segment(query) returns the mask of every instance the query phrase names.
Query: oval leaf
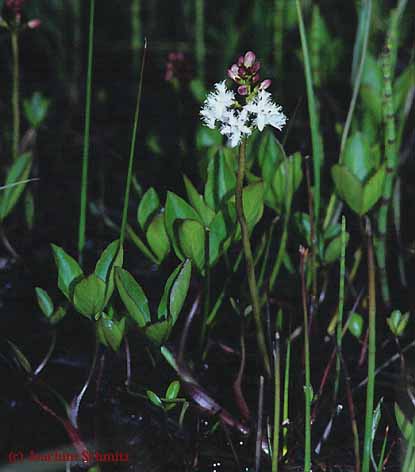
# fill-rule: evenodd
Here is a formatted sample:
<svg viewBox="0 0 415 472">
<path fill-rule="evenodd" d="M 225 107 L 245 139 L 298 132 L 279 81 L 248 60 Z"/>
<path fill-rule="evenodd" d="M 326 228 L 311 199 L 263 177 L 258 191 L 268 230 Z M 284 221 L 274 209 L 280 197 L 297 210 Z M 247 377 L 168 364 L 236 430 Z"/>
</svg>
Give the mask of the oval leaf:
<svg viewBox="0 0 415 472">
<path fill-rule="evenodd" d="M 178 380 L 174 380 L 176 381 L 171 382 L 166 392 L 165 397 L 166 399 L 171 401 L 176 399 L 180 390 L 180 383 Z"/>
<path fill-rule="evenodd" d="M 46 291 L 39 287 L 36 287 L 35 290 L 37 298 L 38 304 L 41 310 L 46 317 L 49 318 L 51 317 L 54 311 L 54 305 L 52 300 Z"/>
<path fill-rule="evenodd" d="M 6 179 L 5 186 L 28 179 L 32 163 L 32 157 L 31 153 L 25 153 L 20 156 L 13 164 L 9 170 Z M 27 183 L 23 183 L 21 184 L 8 187 L 1 193 L 0 202 L 0 219 L 2 222 L 15 206 Z"/>
<path fill-rule="evenodd" d="M 332 175 L 338 194 L 348 205 L 351 209 L 360 215 L 362 215 L 363 199 L 363 187 L 359 181 L 345 166 L 336 164 L 331 168 Z"/>
<path fill-rule="evenodd" d="M 56 266 L 57 266 L 58 270 L 58 287 L 66 297 L 70 300 L 71 298 L 71 285 L 78 279 L 83 276 L 83 272 L 79 265 L 74 258 L 66 253 L 62 248 L 56 245 L 51 244 Z"/>
<path fill-rule="evenodd" d="M 165 228 L 164 217 L 164 213 L 159 213 L 154 217 L 149 225 L 146 233 L 146 237 L 149 245 L 151 249 L 156 256 L 159 264 L 163 261 L 168 254 L 170 250 L 170 244 Z"/>
<path fill-rule="evenodd" d="M 137 215 L 137 219 L 140 226 L 143 231 L 145 231 L 147 227 L 151 217 L 159 210 L 160 206 L 160 201 L 157 193 L 155 189 L 151 186 L 145 193 L 141 199 L 138 208 Z"/>
<path fill-rule="evenodd" d="M 123 302 L 127 310 L 128 314 L 132 317 L 139 327 L 143 327 L 151 321 L 150 313 L 148 305 L 148 300 L 143 290 L 130 273 L 126 270 L 119 267 L 115 269 L 115 280 L 118 291 Z"/>
<path fill-rule="evenodd" d="M 191 274 L 191 270 L 192 266 L 190 260 L 186 260 L 182 265 L 178 273 L 177 277 L 174 279 L 169 297 L 169 312 L 172 319 L 172 325 L 174 325 L 180 313 L 186 298 L 188 291 L 190 283 Z"/>
<path fill-rule="evenodd" d="M 183 220 L 177 223 L 177 231 L 178 239 L 181 251 L 185 257 L 189 258 L 202 274 L 204 273 L 205 265 L 205 229 L 200 222 L 193 220 Z"/>
<path fill-rule="evenodd" d="M 73 294 L 73 305 L 79 313 L 89 318 L 91 318 L 98 314 L 103 310 L 105 301 L 105 283 L 98 277 L 94 274 L 92 274 L 82 279 L 75 284 Z"/>
<path fill-rule="evenodd" d="M 115 267 L 122 267 L 123 261 L 123 249 L 120 245 L 119 240 L 115 240 L 107 246 L 107 247 L 102 253 L 96 265 L 94 273 L 106 284 L 106 289 L 105 304 L 107 304 L 113 292 L 114 288 L 114 271 Z"/>
</svg>

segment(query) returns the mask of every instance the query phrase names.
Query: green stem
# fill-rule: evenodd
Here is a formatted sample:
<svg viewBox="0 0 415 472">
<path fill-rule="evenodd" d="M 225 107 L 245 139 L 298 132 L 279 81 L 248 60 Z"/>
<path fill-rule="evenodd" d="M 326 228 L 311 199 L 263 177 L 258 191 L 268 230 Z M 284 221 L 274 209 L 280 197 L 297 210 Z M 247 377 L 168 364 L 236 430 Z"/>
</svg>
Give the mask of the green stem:
<svg viewBox="0 0 415 472">
<path fill-rule="evenodd" d="M 195 53 L 197 66 L 198 78 L 203 81 L 204 79 L 205 53 L 206 55 L 205 40 L 205 35 L 204 31 L 205 27 L 204 22 L 205 17 L 204 12 L 205 5 L 204 4 L 204 0 L 195 0 Z"/>
<path fill-rule="evenodd" d="M 365 425 L 364 444 L 363 453 L 362 472 L 369 472 L 371 445 L 372 438 L 371 437 L 372 432 L 375 376 L 376 337 L 376 297 L 375 274 L 375 268 L 373 250 L 372 237 L 369 220 L 367 220 L 368 246 L 367 251 L 369 291 L 369 329 L 368 362 L 368 374 L 367 391 L 366 404 Z"/>
<path fill-rule="evenodd" d="M 140 49 L 141 43 L 141 33 L 140 10 L 140 0 L 132 0 L 130 9 L 131 19 L 131 44 L 132 62 L 134 74 L 138 67 L 138 54 Z"/>
<path fill-rule="evenodd" d="M 249 236 L 248 227 L 243 210 L 243 184 L 245 172 L 246 148 L 246 142 L 244 141 L 240 144 L 239 153 L 236 194 L 235 193 L 237 215 L 241 230 L 243 248 L 245 256 L 248 282 L 256 328 L 258 345 L 267 375 L 271 377 L 271 372 L 270 361 L 267 349 L 264 331 L 261 318 L 260 307 L 256 280 L 254 262 Z"/>
<path fill-rule="evenodd" d="M 339 302 L 337 323 L 336 330 L 337 360 L 336 358 L 336 377 L 334 391 L 334 398 L 336 399 L 338 394 L 339 386 L 341 363 L 342 336 L 343 328 L 344 297 L 345 295 L 345 262 L 346 240 L 346 220 L 344 215 L 342 216 L 341 231 L 341 247 L 340 270 L 339 293 Z"/>
<path fill-rule="evenodd" d="M 301 275 L 302 293 L 303 315 L 304 347 L 305 379 L 304 394 L 305 392 L 305 440 L 304 463 L 304 472 L 311 472 L 311 409 L 312 393 L 310 367 L 310 353 L 309 330 L 307 300 L 307 293 L 305 277 L 305 262 L 309 252 L 302 247 L 301 258 Z"/>
<path fill-rule="evenodd" d="M 304 63 L 309 114 L 311 133 L 313 156 L 313 163 L 314 185 L 313 193 L 314 209 L 314 215 L 316 223 L 316 229 L 318 226 L 320 207 L 320 174 L 323 157 L 323 150 L 321 137 L 319 131 L 319 121 L 318 114 L 313 86 L 313 82 L 306 34 L 303 19 L 301 8 L 300 1 L 296 0 L 297 13 Z"/>
<path fill-rule="evenodd" d="M 92 76 L 93 56 L 94 23 L 95 7 L 95 0 L 90 0 L 89 32 L 88 43 L 88 63 L 87 68 L 86 91 L 85 115 L 83 149 L 82 166 L 81 189 L 80 214 L 78 233 L 78 258 L 81 263 L 82 260 L 84 247 L 85 245 L 86 219 L 87 195 L 88 173 L 89 149 L 90 135 L 91 113 Z"/>
<path fill-rule="evenodd" d="M 280 431 L 280 416 L 281 394 L 281 383 L 280 360 L 280 355 L 279 334 L 277 331 L 275 340 L 276 344 L 274 352 L 274 387 L 275 391 L 274 396 L 274 428 L 273 435 L 272 458 L 272 472 L 278 472 L 279 447 Z"/>
<path fill-rule="evenodd" d="M 284 394 L 283 407 L 282 422 L 285 426 L 283 432 L 283 456 L 287 455 L 288 451 L 288 444 L 287 439 L 288 433 L 289 411 L 289 389 L 290 373 L 291 351 L 291 338 L 288 338 L 287 345 L 286 357 L 285 361 L 284 382 Z"/>
<path fill-rule="evenodd" d="M 391 52 L 389 40 L 388 39 L 383 54 L 383 99 L 384 131 L 384 141 L 386 161 L 386 174 L 381 203 L 378 213 L 377 224 L 376 254 L 381 288 L 382 298 L 386 306 L 390 306 L 390 294 L 387 275 L 386 264 L 386 251 L 387 229 L 388 212 L 389 212 L 398 160 L 397 156 L 395 120 L 392 90 L 392 77 Z"/>
<path fill-rule="evenodd" d="M 12 157 L 14 161 L 19 157 L 20 125 L 19 86 L 19 46 L 18 42 L 19 36 L 19 32 L 17 27 L 11 30 L 11 40 L 12 52 L 13 66 L 12 89 L 12 101 L 13 123 Z"/>
<path fill-rule="evenodd" d="M 124 201 L 120 234 L 120 247 L 122 247 L 125 239 L 127 225 L 127 221 L 129 198 L 131 186 L 133 165 L 135 156 L 135 149 L 138 125 L 139 120 L 142 91 L 144 71 L 145 61 L 147 49 L 147 41 L 145 38 L 140 71 L 139 81 L 136 104 L 132 133 L 130 151 L 128 169 L 125 190 Z"/>
</svg>

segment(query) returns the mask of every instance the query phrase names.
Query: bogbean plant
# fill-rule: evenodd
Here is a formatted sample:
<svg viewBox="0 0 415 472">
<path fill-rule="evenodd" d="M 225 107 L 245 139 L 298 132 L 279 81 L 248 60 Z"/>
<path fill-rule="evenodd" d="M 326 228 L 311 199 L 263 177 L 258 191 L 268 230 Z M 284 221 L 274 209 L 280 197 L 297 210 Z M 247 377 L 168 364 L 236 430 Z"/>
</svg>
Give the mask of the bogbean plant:
<svg viewBox="0 0 415 472">
<path fill-rule="evenodd" d="M 186 398 L 177 397 L 180 390 L 206 413 L 216 417 L 246 435 L 250 427 L 235 420 L 202 389 L 184 363 L 182 349 L 177 356 L 171 348 L 173 330 L 187 305 L 192 280 L 203 284 L 203 312 L 199 342 L 201 357 L 206 356 L 208 331 L 221 322 L 220 308 L 227 298 L 226 285 L 218 296 L 211 285 L 212 276 L 228 266 L 231 278 L 236 276 L 243 254 L 249 296 L 245 296 L 241 287 L 240 300 L 230 299 L 231 305 L 246 318 L 254 320 L 260 362 L 267 376 L 275 375 L 275 436 L 259 438 L 262 448 L 269 454 L 271 449 L 262 443 L 273 443 L 272 470 L 276 472 L 280 458 L 287 457 L 288 440 L 287 429 L 283 429 L 280 451 L 280 412 L 285 425 L 289 417 L 289 386 L 292 338 L 287 339 L 283 396 L 280 390 L 282 341 L 277 331 L 272 366 L 268 343 L 272 333 L 265 327 L 264 314 L 282 267 L 300 278 L 303 323 L 305 381 L 304 470 L 311 471 L 311 442 L 312 406 L 317 407 L 320 394 L 313 394 L 309 334 L 314 315 L 318 313 L 324 290 L 318 291 L 320 282 L 326 288 L 333 265 L 341 259 L 339 305 L 335 315 L 337 357 L 334 402 L 338 400 L 340 372 L 344 370 L 349 407 L 353 409 L 348 375 L 342 353 L 342 338 L 348 330 L 360 340 L 365 324 L 356 306 L 343 324 L 343 314 L 348 288 L 346 284 L 346 248 L 349 239 L 344 218 L 338 223 L 342 203 L 364 222 L 367 253 L 369 313 L 368 320 L 368 375 L 362 471 L 369 472 L 371 462 L 376 470 L 382 470 L 387 434 L 380 454 L 375 461 L 374 443 L 381 416 L 381 400 L 374 409 L 376 326 L 375 250 L 384 300 L 388 304 L 387 282 L 384 269 L 386 220 L 408 108 L 406 101 L 414 87 L 412 64 L 395 81 L 392 73 L 397 49 L 396 33 L 405 4 L 402 0 L 391 18 L 391 25 L 381 63 L 367 50 L 371 19 L 371 0 L 361 2 L 352 74 L 353 94 L 345 125 L 342 130 L 338 163 L 331 165 L 331 176 L 336 190 L 327 205 L 320 191 L 320 177 L 324 156 L 320 125 L 321 105 L 314 90 L 322 85 L 336 66 L 324 57 L 332 58 L 340 44 L 331 41 L 319 9 L 313 5 L 311 30 L 306 32 L 300 1 L 295 1 L 305 71 L 312 140 L 313 186 L 305 159 L 297 152 L 288 155 L 274 132 L 283 130 L 287 120 L 280 106 L 275 104 L 270 91 L 271 81 L 260 77 L 261 65 L 252 50 L 240 56 L 228 69 L 228 79 L 217 83 L 204 101 L 200 114 L 203 122 L 197 131 L 196 146 L 203 155 L 201 170 L 203 188 L 183 174 L 185 197 L 169 190 L 164 202 L 155 188 L 149 188 L 138 203 L 135 222 L 128 225 L 127 218 L 144 64 L 143 56 L 126 185 L 120 237 L 108 245 L 100 255 L 93 271 L 87 274 L 81 257 L 85 242 L 88 156 L 94 1 L 91 0 L 89 50 L 82 189 L 78 261 L 58 245 L 51 245 L 63 301 L 56 303 L 40 286 L 35 289 L 40 309 L 54 329 L 71 310 L 88 319 L 98 344 L 116 352 L 138 332 L 151 348 L 162 353 L 179 377 L 168 385 L 164 395 L 144 387 L 145 397 L 166 414 Z M 145 289 L 125 267 L 125 237 L 130 239 L 150 261 L 160 266 L 169 258 L 177 266 L 167 278 L 156 309 L 150 305 Z M 405 461 L 406 471 L 414 467 L 415 426 L 395 403 L 396 421 L 408 445 Z M 79 449 L 82 445 L 77 426 L 79 404 L 90 380 L 66 410 L 68 418 L 59 418 Z M 197 55 L 199 80 L 204 78 L 205 55 L 203 13 L 203 2 L 197 1 Z M 400 343 L 410 316 L 393 309 L 387 323 L 403 358 Z M 30 155 L 18 157 L 11 169 L 7 184 L 26 179 L 30 171 Z M 2 220 L 8 215 L 18 199 L 22 188 L 9 186 L 2 195 L 0 204 Z M 288 249 L 288 233 L 295 228 L 302 241 L 299 270 L 295 269 L 297 257 Z M 293 212 L 295 195 L 304 182 L 309 199 L 308 211 Z M 43 113 L 36 111 L 39 96 L 24 106 L 33 128 Z M 263 250 L 254 246 L 265 213 L 274 221 L 265 231 Z M 28 361 L 16 346 L 11 344 L 11 349 L 26 374 L 36 376 Z M 355 417 L 351 414 L 355 445 L 356 469 L 360 467 L 359 437 Z M 280 311 L 275 329 L 287 331 L 287 322 Z M 279 220 L 283 222 L 276 245 L 274 234 Z M 352 284 L 359 262 L 350 271 L 348 281 Z M 373 216 L 377 217 L 378 234 L 374 234 Z M 276 45 L 282 43 L 280 30 L 274 39 Z M 275 0 L 275 10 L 281 9 L 282 1 Z M 241 251 L 234 261 L 235 248 Z M 95 353 L 90 376 L 95 369 Z M 282 58 L 279 54 L 275 59 L 280 65 Z M 47 411 L 37 397 L 32 397 Z M 403 117 L 396 123 L 396 115 Z"/>
</svg>

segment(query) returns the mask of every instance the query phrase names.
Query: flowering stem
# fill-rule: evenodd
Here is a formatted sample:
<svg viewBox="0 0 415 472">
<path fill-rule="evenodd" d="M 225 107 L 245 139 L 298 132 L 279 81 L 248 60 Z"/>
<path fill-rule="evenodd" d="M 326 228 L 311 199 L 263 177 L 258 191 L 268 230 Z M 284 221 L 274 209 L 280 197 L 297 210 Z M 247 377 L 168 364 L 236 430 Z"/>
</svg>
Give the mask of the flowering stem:
<svg viewBox="0 0 415 472">
<path fill-rule="evenodd" d="M 90 134 L 91 112 L 92 73 L 93 53 L 94 22 L 95 0 L 90 0 L 89 34 L 88 41 L 88 63 L 87 68 L 86 91 L 85 114 L 84 136 L 83 147 L 82 168 L 81 189 L 80 215 L 78 233 L 78 255 L 79 261 L 82 261 L 83 250 L 85 245 L 86 219 L 87 194 L 88 174 L 89 150 Z"/>
<path fill-rule="evenodd" d="M 121 229 L 120 232 L 120 247 L 122 247 L 124 242 L 127 229 L 127 219 L 129 199 L 132 179 L 132 173 L 135 154 L 135 149 L 137 134 L 139 120 L 142 91 L 144 72 L 145 61 L 147 49 L 147 40 L 145 37 L 144 41 L 142 57 L 137 96 L 131 140 L 129 160 L 125 190 Z"/>
<path fill-rule="evenodd" d="M 19 152 L 20 130 L 20 118 L 19 95 L 19 50 L 18 39 L 19 33 L 16 27 L 11 30 L 11 40 L 13 64 L 12 93 L 13 128 L 12 155 L 14 162 L 18 157 Z"/>
<path fill-rule="evenodd" d="M 270 360 L 267 350 L 265 336 L 261 318 L 257 284 L 255 274 L 254 261 L 249 238 L 248 226 L 243 211 L 243 184 L 245 171 L 246 149 L 246 142 L 243 140 L 239 147 L 239 154 L 237 178 L 236 195 L 235 193 L 237 215 L 241 230 L 242 240 L 246 263 L 249 289 L 253 308 L 253 312 L 256 325 L 258 347 L 259 347 L 266 372 L 269 376 L 271 375 Z"/>
</svg>

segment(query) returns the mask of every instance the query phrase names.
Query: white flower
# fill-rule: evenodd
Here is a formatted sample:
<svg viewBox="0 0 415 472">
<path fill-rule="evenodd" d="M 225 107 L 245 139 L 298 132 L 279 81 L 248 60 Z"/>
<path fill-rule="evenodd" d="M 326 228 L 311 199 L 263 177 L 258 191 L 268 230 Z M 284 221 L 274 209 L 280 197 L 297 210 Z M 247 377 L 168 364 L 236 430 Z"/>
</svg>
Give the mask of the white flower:
<svg viewBox="0 0 415 472">
<path fill-rule="evenodd" d="M 216 121 L 223 121 L 224 116 L 228 111 L 228 110 L 235 102 L 235 94 L 226 88 L 226 81 L 225 81 L 215 84 L 215 91 L 210 93 L 204 103 L 204 105 L 200 112 L 202 119 L 207 126 L 213 129 L 215 126 Z"/>
<path fill-rule="evenodd" d="M 272 97 L 270 93 L 264 90 L 260 90 L 258 94 L 252 102 L 248 103 L 245 107 L 249 112 L 255 115 L 254 123 L 262 133 L 263 128 L 268 124 L 280 130 L 285 125 L 287 118 L 282 112 L 282 107 L 276 104 L 272 101 Z"/>
<path fill-rule="evenodd" d="M 248 125 L 248 111 L 246 107 L 239 111 L 232 110 L 225 114 L 223 124 L 220 130 L 221 134 L 228 136 L 230 146 L 235 147 L 240 143 L 242 136 L 247 136 L 251 134 L 252 130 Z"/>
</svg>

